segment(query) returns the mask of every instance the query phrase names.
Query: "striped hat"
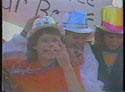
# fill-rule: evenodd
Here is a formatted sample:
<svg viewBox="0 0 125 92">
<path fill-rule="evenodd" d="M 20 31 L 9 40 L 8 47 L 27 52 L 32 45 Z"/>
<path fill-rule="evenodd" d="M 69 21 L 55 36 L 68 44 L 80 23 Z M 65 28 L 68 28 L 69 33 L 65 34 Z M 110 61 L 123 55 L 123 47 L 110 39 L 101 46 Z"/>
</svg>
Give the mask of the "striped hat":
<svg viewBox="0 0 125 92">
<path fill-rule="evenodd" d="M 108 32 L 113 33 L 119 34 L 123 34 L 123 8 L 120 8 L 112 6 L 107 6 L 109 7 L 102 8 L 102 26 L 100 26 L 96 25 L 96 27 Z"/>
<path fill-rule="evenodd" d="M 72 32 L 78 33 L 82 34 L 95 32 L 95 29 L 88 27 L 87 15 L 84 11 L 80 10 L 79 11 L 75 11 L 70 13 L 65 13 L 64 16 L 62 23 L 63 28 L 67 31 Z"/>
</svg>

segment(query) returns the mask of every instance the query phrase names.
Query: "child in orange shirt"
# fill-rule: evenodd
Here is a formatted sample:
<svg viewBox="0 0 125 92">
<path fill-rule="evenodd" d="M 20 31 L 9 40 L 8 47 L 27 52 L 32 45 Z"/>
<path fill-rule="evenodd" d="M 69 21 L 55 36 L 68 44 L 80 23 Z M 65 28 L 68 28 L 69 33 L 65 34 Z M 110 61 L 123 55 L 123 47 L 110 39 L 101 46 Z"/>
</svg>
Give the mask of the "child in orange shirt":
<svg viewBox="0 0 125 92">
<path fill-rule="evenodd" d="M 64 35 L 64 30 L 59 26 L 55 24 L 50 24 L 43 26 L 39 26 L 40 20 L 38 20 L 37 19 L 35 27 L 36 25 L 37 27 L 33 29 L 36 31 L 29 36 L 28 43 L 28 59 L 26 60 L 22 60 L 18 61 L 14 60 L 10 60 L 13 62 L 7 61 L 9 62 L 4 62 L 4 69 L 8 70 L 10 71 L 7 71 L 11 76 L 14 81 L 18 86 L 18 88 L 12 90 L 15 91 L 66 91 L 70 90 L 77 91 L 81 91 L 82 89 L 82 88 L 79 82 L 80 82 L 80 79 L 79 70 L 78 73 L 79 78 L 77 79 L 76 75 L 74 74 L 74 70 L 77 72 L 77 67 L 76 69 L 73 70 L 71 65 L 69 61 L 69 57 L 65 47 L 61 40 L 61 39 Z"/>
</svg>

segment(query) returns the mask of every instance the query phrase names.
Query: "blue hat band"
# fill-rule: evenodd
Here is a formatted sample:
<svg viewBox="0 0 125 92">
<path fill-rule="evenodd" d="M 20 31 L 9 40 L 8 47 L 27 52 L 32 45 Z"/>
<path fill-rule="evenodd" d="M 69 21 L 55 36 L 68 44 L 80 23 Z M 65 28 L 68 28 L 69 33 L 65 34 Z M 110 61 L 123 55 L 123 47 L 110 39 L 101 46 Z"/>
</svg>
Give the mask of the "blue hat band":
<svg viewBox="0 0 125 92">
<path fill-rule="evenodd" d="M 81 28 L 88 28 L 88 25 L 86 24 L 79 25 L 75 25 L 63 23 L 63 25 L 62 23 L 63 27 L 68 27 Z"/>
</svg>

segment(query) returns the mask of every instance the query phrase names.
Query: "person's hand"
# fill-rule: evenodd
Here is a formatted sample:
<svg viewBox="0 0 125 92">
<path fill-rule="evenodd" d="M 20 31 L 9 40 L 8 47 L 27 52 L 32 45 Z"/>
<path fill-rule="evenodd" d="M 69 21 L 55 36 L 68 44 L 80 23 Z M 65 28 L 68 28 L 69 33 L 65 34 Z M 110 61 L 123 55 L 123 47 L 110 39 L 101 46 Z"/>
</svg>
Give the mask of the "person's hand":
<svg viewBox="0 0 125 92">
<path fill-rule="evenodd" d="M 69 90 L 74 91 L 84 91 L 82 88 L 82 87 L 78 80 L 76 75 L 70 62 L 69 54 L 64 44 L 65 43 L 62 43 L 61 39 L 59 42 L 59 45 L 55 47 L 55 52 L 57 61 L 62 69 L 63 69 L 64 73 L 67 83 Z"/>
<path fill-rule="evenodd" d="M 36 16 L 34 17 L 33 17 L 27 21 L 27 22 L 22 32 L 21 31 L 21 35 L 22 35 L 27 38 L 27 36 L 28 32 L 32 31 L 32 27 L 35 20 L 41 16 Z"/>
<path fill-rule="evenodd" d="M 84 63 L 84 59 L 83 54 L 79 51 L 75 51 L 74 49 L 70 48 L 67 49 L 70 57 L 70 59 L 72 66 L 76 66 L 80 65 Z"/>
<path fill-rule="evenodd" d="M 62 68 L 66 67 L 71 64 L 70 63 L 69 55 L 65 46 L 63 42 L 60 40 L 59 43 L 60 44 L 56 47 L 55 48 L 54 52 L 56 56 L 57 61 Z"/>
</svg>

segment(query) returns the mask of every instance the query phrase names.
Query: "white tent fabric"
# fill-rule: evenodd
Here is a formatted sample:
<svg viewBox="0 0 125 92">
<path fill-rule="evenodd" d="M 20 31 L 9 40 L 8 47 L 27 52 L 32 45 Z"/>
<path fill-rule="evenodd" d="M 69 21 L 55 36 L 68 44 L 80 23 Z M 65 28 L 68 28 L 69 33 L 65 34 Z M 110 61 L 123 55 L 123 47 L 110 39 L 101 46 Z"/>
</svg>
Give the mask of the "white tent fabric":
<svg viewBox="0 0 125 92">
<path fill-rule="evenodd" d="M 26 53 L 27 55 L 26 51 L 27 53 L 27 40 L 22 36 L 17 34 L 15 35 L 14 35 L 13 39 L 9 41 L 4 44 L 3 45 L 3 54 L 2 52 L 3 56 L 3 60 L 17 59 L 18 57 L 18 59 L 21 58 L 26 58 Z"/>
<path fill-rule="evenodd" d="M 8 22 L 4 21 L 2 21 L 3 25 L 2 24 L 3 28 L 2 26 L 3 29 L 2 30 L 3 34 L 2 35 L 3 37 L 2 38 L 6 41 L 8 41 L 12 39 L 15 34 L 20 34 L 20 32 L 24 29 L 21 27 Z"/>
</svg>

